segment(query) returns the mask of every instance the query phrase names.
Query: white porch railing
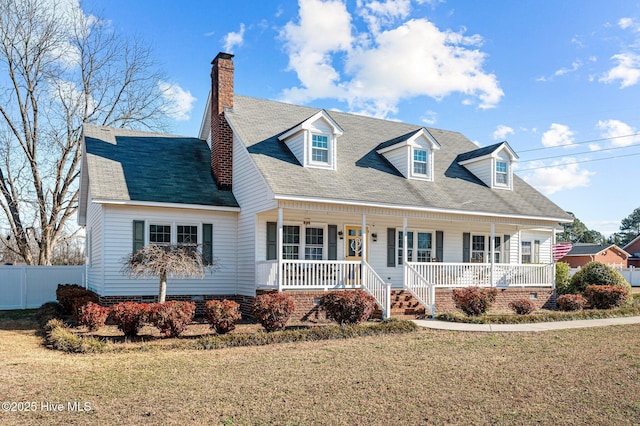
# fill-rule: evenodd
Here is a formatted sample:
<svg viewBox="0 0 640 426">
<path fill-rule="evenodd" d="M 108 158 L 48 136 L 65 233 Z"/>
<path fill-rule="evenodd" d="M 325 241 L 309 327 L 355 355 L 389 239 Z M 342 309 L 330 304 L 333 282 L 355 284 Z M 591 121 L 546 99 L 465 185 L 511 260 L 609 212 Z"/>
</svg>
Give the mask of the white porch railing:
<svg viewBox="0 0 640 426">
<path fill-rule="evenodd" d="M 438 287 L 463 287 L 472 286 L 495 287 L 552 287 L 555 279 L 555 264 L 497 264 L 473 263 L 426 263 L 408 262 L 410 266 L 431 285 Z"/>
<path fill-rule="evenodd" d="M 384 281 L 366 261 L 362 261 L 362 276 L 363 280 L 362 284 L 362 288 L 374 297 L 376 301 L 383 313 L 383 318 L 386 318 L 390 316 L 391 292 L 391 284 L 385 283 Z"/>
<path fill-rule="evenodd" d="M 432 316 L 434 315 L 435 307 L 435 286 L 431 284 L 411 265 L 405 262 L 404 267 L 405 278 L 404 283 L 404 288 L 410 292 L 424 307 L 430 311 Z"/>
<path fill-rule="evenodd" d="M 384 317 L 388 316 L 390 311 L 390 284 L 386 283 L 367 262 L 355 261 L 341 261 L 333 260 L 329 261 L 311 260 L 282 260 L 281 284 L 278 286 L 278 261 L 272 260 L 270 261 L 257 261 L 256 266 L 256 282 L 259 287 L 271 287 L 280 291 L 285 290 L 325 290 L 362 288 L 373 296 L 383 312 Z"/>
</svg>

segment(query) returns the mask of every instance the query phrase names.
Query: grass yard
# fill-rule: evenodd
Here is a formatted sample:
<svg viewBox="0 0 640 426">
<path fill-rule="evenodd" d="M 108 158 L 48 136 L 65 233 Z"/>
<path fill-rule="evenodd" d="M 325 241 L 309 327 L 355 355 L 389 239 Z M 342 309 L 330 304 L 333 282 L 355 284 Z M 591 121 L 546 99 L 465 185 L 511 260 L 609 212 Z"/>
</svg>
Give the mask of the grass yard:
<svg viewBox="0 0 640 426">
<path fill-rule="evenodd" d="M 499 334 L 422 331 L 403 335 L 203 351 L 182 350 L 72 355 L 43 348 L 32 321 L 4 316 L 0 321 L 0 395 L 2 401 L 34 401 L 35 412 L 0 412 L 0 424 L 228 424 L 329 424 L 333 425 L 398 424 L 640 424 L 640 325 L 619 326 L 536 333 Z M 76 403 L 87 412 L 69 411 L 67 402 Z M 62 411 L 51 411 L 59 404 L 63 405 Z"/>
</svg>

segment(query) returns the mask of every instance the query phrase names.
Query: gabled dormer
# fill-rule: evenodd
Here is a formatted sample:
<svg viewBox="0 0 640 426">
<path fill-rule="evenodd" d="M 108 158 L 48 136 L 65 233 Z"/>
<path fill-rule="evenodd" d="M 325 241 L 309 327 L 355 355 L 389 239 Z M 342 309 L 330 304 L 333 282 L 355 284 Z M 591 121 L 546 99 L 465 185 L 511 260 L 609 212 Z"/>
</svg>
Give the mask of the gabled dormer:
<svg viewBox="0 0 640 426">
<path fill-rule="evenodd" d="M 412 179 L 432 181 L 434 176 L 434 151 L 440 149 L 440 145 L 426 129 L 422 128 L 381 144 L 376 153 L 383 155 L 406 179 Z"/>
<path fill-rule="evenodd" d="M 462 154 L 458 156 L 458 164 L 464 167 L 491 188 L 513 190 L 513 164 L 518 158 L 517 154 L 513 150 L 506 141 L 500 143 L 478 149 Z"/>
<path fill-rule="evenodd" d="M 278 139 L 284 142 L 295 156 L 301 165 L 305 167 L 318 168 L 336 170 L 337 166 L 337 138 L 343 134 L 343 132 L 339 125 L 335 122 L 325 110 L 321 110 L 301 123 L 279 136 Z"/>
</svg>

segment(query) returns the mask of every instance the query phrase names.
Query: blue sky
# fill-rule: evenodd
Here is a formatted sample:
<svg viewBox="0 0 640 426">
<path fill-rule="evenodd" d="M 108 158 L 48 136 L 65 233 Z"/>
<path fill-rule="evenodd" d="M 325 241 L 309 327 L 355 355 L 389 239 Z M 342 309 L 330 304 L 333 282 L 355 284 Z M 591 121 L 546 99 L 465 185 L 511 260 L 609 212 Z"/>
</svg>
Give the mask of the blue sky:
<svg viewBox="0 0 640 426">
<path fill-rule="evenodd" d="M 511 0 L 486 2 L 421 0 L 333 1 L 310 0 L 290 1 L 82 1 L 84 11 L 102 14 L 118 32 L 141 38 L 154 49 L 167 78 L 163 85 L 169 101 L 175 102 L 174 132 L 196 137 L 210 86 L 210 62 L 219 50 L 235 53 L 235 93 L 251 96 L 366 114 L 459 132 L 483 147 L 506 139 L 520 156 L 517 173 L 563 208 L 574 213 L 591 228 L 609 235 L 619 229 L 619 222 L 640 205 L 636 186 L 640 156 L 640 1 L 589 1 Z"/>
</svg>

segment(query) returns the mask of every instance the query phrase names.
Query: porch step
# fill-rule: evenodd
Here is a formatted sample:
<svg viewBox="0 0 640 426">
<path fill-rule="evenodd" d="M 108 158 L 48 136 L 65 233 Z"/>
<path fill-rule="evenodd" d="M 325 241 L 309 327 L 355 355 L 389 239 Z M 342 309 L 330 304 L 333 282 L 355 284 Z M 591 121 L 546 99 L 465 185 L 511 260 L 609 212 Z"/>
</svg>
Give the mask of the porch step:
<svg viewBox="0 0 640 426">
<path fill-rule="evenodd" d="M 403 290 L 391 290 L 391 309 L 390 316 L 395 318 L 408 319 L 424 318 L 426 314 L 425 307 L 416 300 L 410 292 Z M 374 317 L 381 318 L 383 312 L 378 308 L 374 314 Z"/>
</svg>

